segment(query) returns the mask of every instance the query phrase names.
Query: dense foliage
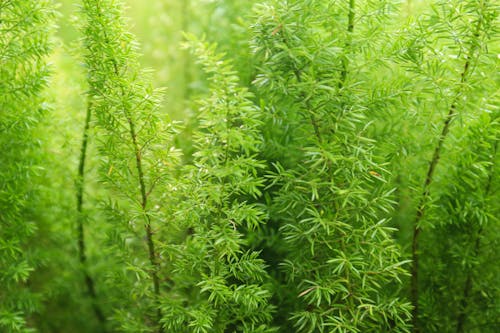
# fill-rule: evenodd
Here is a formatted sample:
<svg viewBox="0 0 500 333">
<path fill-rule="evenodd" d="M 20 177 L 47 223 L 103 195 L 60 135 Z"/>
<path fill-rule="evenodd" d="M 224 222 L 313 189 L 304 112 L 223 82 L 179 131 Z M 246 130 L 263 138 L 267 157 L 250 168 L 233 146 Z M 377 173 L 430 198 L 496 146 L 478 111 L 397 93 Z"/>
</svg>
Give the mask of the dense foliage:
<svg viewBox="0 0 500 333">
<path fill-rule="evenodd" d="M 297 0 L 219 1 L 159 0 L 148 2 L 105 0 L 62 1 L 61 7 L 50 1 L 1 0 L 0 13 L 0 332 L 262 332 L 343 332 L 497 332 L 500 326 L 499 241 L 500 227 L 498 142 L 500 133 L 500 30 L 500 5 L 495 1 Z"/>
<path fill-rule="evenodd" d="M 28 288 L 30 275 L 44 258 L 40 258 L 30 243 L 36 236 L 38 230 L 44 227 L 36 221 L 40 214 L 35 208 L 39 205 L 39 193 L 36 185 L 43 163 L 43 157 L 38 152 L 40 145 L 37 135 L 38 125 L 47 112 L 47 105 L 42 102 L 41 93 L 46 84 L 49 73 L 46 58 L 50 51 L 49 34 L 53 27 L 53 10 L 47 1 L 1 1 L 0 6 L 0 134 L 0 148 L 1 152 L 0 171 L 0 281 L 2 287 L 0 293 L 0 331 L 28 332 L 27 317 L 39 308 L 39 296 L 34 289 Z"/>
</svg>

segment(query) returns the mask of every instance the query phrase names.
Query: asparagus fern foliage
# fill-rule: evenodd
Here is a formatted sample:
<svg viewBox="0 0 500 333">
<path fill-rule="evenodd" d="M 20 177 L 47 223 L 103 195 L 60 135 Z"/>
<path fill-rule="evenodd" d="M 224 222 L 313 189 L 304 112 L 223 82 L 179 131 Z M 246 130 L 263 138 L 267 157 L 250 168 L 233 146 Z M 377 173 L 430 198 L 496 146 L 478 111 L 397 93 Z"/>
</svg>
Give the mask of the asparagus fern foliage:
<svg viewBox="0 0 500 333">
<path fill-rule="evenodd" d="M 261 110 L 252 103 L 252 94 L 239 85 L 237 76 L 230 63 L 214 51 L 216 46 L 190 37 L 190 48 L 208 76 L 210 95 L 200 100 L 198 111 L 199 126 L 194 133 L 194 147 L 193 164 L 185 166 L 183 190 L 185 194 L 177 210 L 178 224 L 187 230 L 184 242 L 165 248 L 174 259 L 174 285 L 169 299 L 164 301 L 164 322 L 168 332 L 274 332 L 270 324 L 273 308 L 269 303 L 271 294 L 266 285 L 268 278 L 265 265 L 258 252 L 248 249 L 247 235 L 265 223 L 267 217 L 263 207 L 252 202 L 261 195 L 264 180 L 258 176 L 265 165 L 255 157 L 262 141 L 259 131 L 261 123 Z"/>
<path fill-rule="evenodd" d="M 42 93 L 47 84 L 49 72 L 46 59 L 51 49 L 50 37 L 53 27 L 54 11 L 50 1 L 26 1 L 11 0 L 0 2 L 0 165 L 0 286 L 0 332 L 32 332 L 27 316 L 33 313 L 39 306 L 38 296 L 31 292 L 28 283 L 31 274 L 37 265 L 30 241 L 36 236 L 37 230 L 40 226 L 36 219 L 36 213 L 30 208 L 37 199 L 36 176 L 43 170 L 39 143 L 36 137 L 37 126 L 47 111 L 47 106 L 43 101 Z"/>
<path fill-rule="evenodd" d="M 373 153 L 374 141 L 367 137 L 368 122 L 364 97 L 372 93 L 359 88 L 363 84 L 364 73 L 355 67 L 356 53 L 371 46 L 356 41 L 355 30 L 367 31 L 370 25 L 382 23 L 370 21 L 367 13 L 375 10 L 383 13 L 388 7 L 386 3 L 357 2 L 351 1 L 345 5 L 326 3 L 322 1 L 292 1 L 288 2 L 270 2 L 258 8 L 258 20 L 254 27 L 255 33 L 254 50 L 261 63 L 261 71 L 255 82 L 260 96 L 268 106 L 269 124 L 287 124 L 281 130 L 293 139 L 288 142 L 268 142 L 270 146 L 278 147 L 268 185 L 274 192 L 270 199 L 271 218 L 278 227 L 279 237 L 287 246 L 281 250 L 284 257 L 281 267 L 285 273 L 281 298 L 291 300 L 284 303 L 291 324 L 286 330 L 298 332 L 409 332 L 409 304 L 396 295 L 406 272 L 399 248 L 392 239 L 393 230 L 383 216 L 392 210 L 391 190 L 385 186 L 383 165 L 379 163 Z M 275 129 L 270 125 L 268 137 L 273 141 Z M 354 23 L 358 14 L 363 18 L 358 28 Z"/>
<path fill-rule="evenodd" d="M 423 226 L 425 212 L 431 201 L 430 194 L 436 171 L 443 153 L 445 141 L 449 135 L 453 120 L 475 102 L 466 102 L 467 97 L 472 96 L 470 87 L 482 62 L 481 58 L 485 56 L 488 41 L 495 29 L 493 23 L 498 14 L 496 5 L 487 1 L 480 1 L 466 4 L 461 2 L 449 1 L 438 1 L 429 15 L 427 25 L 420 23 L 417 38 L 412 38 L 412 45 L 403 56 L 410 64 L 409 68 L 426 81 L 432 89 L 429 93 L 440 99 L 437 105 L 445 109 L 445 116 L 441 119 L 442 123 L 426 173 L 422 192 L 419 199 L 413 224 L 411 284 L 411 298 L 413 306 L 413 332 L 420 332 L 420 304 L 419 281 L 420 239 Z M 450 51 L 455 53 L 450 56 L 456 59 L 443 61 L 443 57 Z"/>
<path fill-rule="evenodd" d="M 129 293 L 128 302 L 118 299 L 119 307 L 114 316 L 123 331 L 163 331 L 160 322 L 162 315 L 158 302 L 162 293 L 160 275 L 162 265 L 159 261 L 155 231 L 159 224 L 169 222 L 159 218 L 162 209 L 166 204 L 162 194 L 167 191 L 166 183 L 177 160 L 175 148 L 169 146 L 172 128 L 158 116 L 159 91 L 153 89 L 144 71 L 139 69 L 137 49 L 122 17 L 122 4 L 115 1 L 90 1 L 82 1 L 82 11 L 86 21 L 83 29 L 86 52 L 85 61 L 88 72 L 88 94 L 90 111 L 95 115 L 101 160 L 102 180 L 112 191 L 109 195 L 117 195 L 121 200 L 109 199 L 110 218 L 115 224 L 110 236 L 119 241 L 113 253 L 121 253 L 121 266 L 128 269 L 113 274 L 115 283 Z M 137 242 L 140 228 L 143 228 L 144 243 Z M 137 307 L 133 299 L 141 299 L 141 305 Z"/>
</svg>

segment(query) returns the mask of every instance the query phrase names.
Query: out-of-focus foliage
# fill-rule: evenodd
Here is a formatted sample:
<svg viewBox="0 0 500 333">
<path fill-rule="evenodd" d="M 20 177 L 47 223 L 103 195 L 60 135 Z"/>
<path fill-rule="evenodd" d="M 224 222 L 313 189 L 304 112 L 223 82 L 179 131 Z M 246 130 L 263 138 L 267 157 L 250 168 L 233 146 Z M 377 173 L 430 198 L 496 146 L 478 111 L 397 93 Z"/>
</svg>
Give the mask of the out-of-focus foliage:
<svg viewBox="0 0 500 333">
<path fill-rule="evenodd" d="M 50 51 L 49 34 L 53 31 L 54 25 L 53 5 L 48 1 L 12 1 L 0 1 L 0 286 L 0 331 L 11 332 L 31 332 L 27 317 L 40 310 L 40 294 L 28 287 L 33 270 L 42 265 L 44 260 L 32 242 L 44 234 L 45 225 L 40 223 L 43 194 L 36 185 L 43 177 L 45 162 L 38 135 L 39 125 L 43 118 L 49 114 L 48 107 L 42 97 L 42 90 L 46 87 L 49 73 L 47 57 Z"/>
</svg>

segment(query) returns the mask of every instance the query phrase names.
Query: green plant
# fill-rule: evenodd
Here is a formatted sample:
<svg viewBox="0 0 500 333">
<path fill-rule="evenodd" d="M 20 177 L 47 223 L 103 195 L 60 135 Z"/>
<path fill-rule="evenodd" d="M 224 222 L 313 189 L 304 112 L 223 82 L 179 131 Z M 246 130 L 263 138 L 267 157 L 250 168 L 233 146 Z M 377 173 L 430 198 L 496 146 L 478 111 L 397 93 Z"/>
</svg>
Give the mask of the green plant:
<svg viewBox="0 0 500 333">
<path fill-rule="evenodd" d="M 262 206 L 251 202 L 261 195 L 263 179 L 257 176 L 264 165 L 256 157 L 261 141 L 259 130 L 261 112 L 251 101 L 252 96 L 247 89 L 239 86 L 237 76 L 231 65 L 215 52 L 215 46 L 190 37 L 190 46 L 208 76 L 210 87 L 210 95 L 199 102 L 199 126 L 193 135 L 195 151 L 192 165 L 187 165 L 183 173 L 184 183 L 184 195 L 176 212 L 178 224 L 186 229 L 185 239 L 179 244 L 167 247 L 165 252 L 172 258 L 174 265 L 173 285 L 170 298 L 163 301 L 164 325 L 169 332 L 274 332 L 269 324 L 272 318 L 273 307 L 269 305 L 270 292 L 266 284 L 268 279 L 265 265 L 258 252 L 248 249 L 247 234 L 259 228 L 266 220 L 266 214 Z"/>
<path fill-rule="evenodd" d="M 498 142 L 499 126 L 498 109 L 490 114 L 484 110 L 477 114 L 477 119 L 472 120 L 461 130 L 467 133 L 463 136 L 454 138 L 454 144 L 461 147 L 460 152 L 455 153 L 453 166 L 449 167 L 448 174 L 437 181 L 442 185 L 441 190 L 436 190 L 434 205 L 428 208 L 428 222 L 432 223 L 433 229 L 422 240 L 422 263 L 420 268 L 421 284 L 421 329 L 426 332 L 494 332 L 498 323 L 498 297 L 500 290 L 494 281 L 499 274 L 497 265 L 498 255 L 493 249 L 498 242 L 498 209 L 494 203 L 498 194 Z"/>
<path fill-rule="evenodd" d="M 279 322 L 283 330 L 301 332 L 409 332 L 409 304 L 397 296 L 398 290 L 406 273 L 400 251 L 391 236 L 393 231 L 382 216 L 392 211 L 391 190 L 386 187 L 384 179 L 386 172 L 373 153 L 374 141 L 366 136 L 368 123 L 366 112 L 371 91 L 361 88 L 366 73 L 357 67 L 371 48 L 377 45 L 376 39 L 355 40 L 370 31 L 377 31 L 386 12 L 391 9 L 390 3 L 350 2 L 344 5 L 314 1 L 294 1 L 290 2 L 270 2 L 258 8 L 258 22 L 254 25 L 255 34 L 254 49 L 261 62 L 259 74 L 256 79 L 257 91 L 267 107 L 269 122 L 264 130 L 269 140 L 266 144 L 272 147 L 273 170 L 269 176 L 271 218 L 278 234 L 279 250 L 284 259 L 281 265 L 285 275 L 277 275 L 281 302 L 278 306 L 294 326 Z M 359 25 L 355 24 L 357 15 L 365 19 Z M 279 130 L 288 141 L 280 142 Z M 371 18 L 374 12 L 381 15 Z"/>
<path fill-rule="evenodd" d="M 446 115 L 441 119 L 442 125 L 440 132 L 434 145 L 433 153 L 426 172 L 423 189 L 418 201 L 413 225 L 411 297 L 413 306 L 413 322 L 414 332 L 420 332 L 419 311 L 419 282 L 420 236 L 423 226 L 425 212 L 430 200 L 430 193 L 435 176 L 435 172 L 441 158 L 444 143 L 449 134 L 452 122 L 459 114 L 460 110 L 466 107 L 475 107 L 474 102 L 465 102 L 466 97 L 472 97 L 470 86 L 471 82 L 474 78 L 474 72 L 479 70 L 478 65 L 486 47 L 489 36 L 494 30 L 494 22 L 497 6 L 487 1 L 483 1 L 467 4 L 450 1 L 438 1 L 427 18 L 427 23 L 420 23 L 416 29 L 416 33 L 408 39 L 408 44 L 401 57 L 409 64 L 409 69 L 416 74 L 416 81 L 425 81 L 432 88 L 423 90 L 426 98 L 431 99 L 438 97 L 439 101 L 435 107 L 446 109 Z M 444 56 L 455 58 L 443 61 Z"/>
<path fill-rule="evenodd" d="M 169 147 L 172 128 L 158 116 L 159 91 L 153 89 L 144 77 L 146 73 L 138 68 L 136 48 L 132 35 L 128 33 L 121 12 L 121 3 L 113 1 L 83 1 L 82 11 L 86 21 L 84 28 L 85 61 L 88 71 L 89 97 L 89 114 L 95 114 L 101 161 L 102 181 L 111 189 L 107 211 L 110 221 L 114 223 L 110 236 L 116 243 L 111 249 L 117 258 L 117 270 L 110 272 L 114 283 L 121 288 L 116 300 L 120 308 L 115 310 L 114 317 L 123 331 L 139 332 L 153 330 L 163 332 L 160 322 L 162 315 L 158 303 L 162 291 L 160 277 L 162 264 L 159 260 L 154 229 L 164 222 L 160 217 L 165 198 L 162 194 L 168 189 L 164 186 L 173 172 L 177 158 L 175 149 Z M 138 241 L 139 223 L 144 229 L 146 249 Z M 142 304 L 138 306 L 134 305 L 136 299 L 140 299 Z M 126 303 L 122 293 L 128 294 Z M 112 195 L 117 195 L 119 199 L 112 199 Z"/>
<path fill-rule="evenodd" d="M 282 332 L 496 332 L 499 325 L 498 209 L 499 63 L 499 4 L 495 1 L 354 0 L 344 1 L 304 0 L 221 1 L 161 0 L 150 1 L 82 0 L 78 17 L 71 16 L 72 0 L 63 0 L 57 16 L 49 1 L 0 0 L 0 295 L 0 332 L 177 332 L 181 333 Z M 54 22 L 61 27 L 49 44 Z M 134 31 L 144 47 L 139 47 L 130 31 Z M 166 93 L 152 87 L 168 85 Z M 124 14 L 130 15 L 135 24 L 128 24 Z M 53 65 L 49 77 L 47 57 Z M 179 46 L 187 38 L 186 49 Z"/>
<path fill-rule="evenodd" d="M 0 291 L 0 330 L 4 332 L 32 332 L 27 317 L 40 307 L 39 296 L 31 291 L 29 285 L 30 275 L 37 265 L 36 256 L 30 243 L 40 226 L 36 221 L 37 213 L 30 208 L 37 199 L 37 190 L 34 183 L 43 168 L 43 155 L 37 153 L 40 148 L 36 135 L 37 126 L 48 110 L 41 94 L 47 83 L 49 72 L 46 58 L 50 50 L 50 34 L 53 28 L 53 9 L 50 1 L 17 1 L 12 0 L 0 2 L 0 148 L 1 152 L 0 163 L 0 283 L 2 287 Z"/>
</svg>

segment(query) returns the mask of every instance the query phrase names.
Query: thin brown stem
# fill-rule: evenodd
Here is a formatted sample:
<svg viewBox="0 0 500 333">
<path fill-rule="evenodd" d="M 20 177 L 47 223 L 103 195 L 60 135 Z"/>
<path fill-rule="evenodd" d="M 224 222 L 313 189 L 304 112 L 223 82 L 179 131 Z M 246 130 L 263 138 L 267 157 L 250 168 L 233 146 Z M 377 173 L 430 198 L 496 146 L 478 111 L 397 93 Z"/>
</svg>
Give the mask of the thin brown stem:
<svg viewBox="0 0 500 333">
<path fill-rule="evenodd" d="M 150 264 L 153 266 L 150 274 L 152 279 L 155 303 L 160 299 L 160 283 L 158 275 L 160 268 L 160 264 L 157 259 L 152 227 L 151 224 L 151 217 L 147 211 L 148 199 L 148 192 L 146 188 L 142 159 L 141 148 L 138 142 L 137 137 L 136 125 L 126 105 L 121 105 L 128 124 L 129 134 L 131 138 L 133 146 L 137 173 L 140 190 L 140 202 L 144 217 L 144 224 L 146 235 L 146 241 L 148 249 L 148 253 Z M 163 333 L 163 329 L 161 323 L 162 313 L 157 303 L 156 321 L 157 331 L 159 333 Z M 118 77 L 120 74 L 117 62 L 115 58 L 110 58 L 113 65 L 114 74 Z M 107 35 L 107 31 L 103 28 L 103 33 L 106 44 L 110 45 L 109 37 Z M 125 90 L 122 84 L 120 86 L 121 94 L 123 99 L 125 96 Z M 102 17 L 101 9 L 98 5 L 98 15 Z"/>
<path fill-rule="evenodd" d="M 312 110 L 313 109 L 307 97 L 304 92 L 301 92 L 300 95 L 301 100 L 305 103 L 310 121 L 314 131 L 316 137 L 319 143 L 322 143 L 322 139 L 318 123 L 316 118 Z M 294 65 L 293 71 L 296 79 L 298 83 L 302 82 L 302 80 L 301 69 L 297 68 L 298 67 Z M 290 47 L 290 44 L 285 34 L 282 34 L 282 39 L 286 46 Z"/>
<path fill-rule="evenodd" d="M 311 124 L 313 128 L 316 137 L 319 143 L 322 143 L 322 138 L 316 118 L 313 112 L 313 109 L 307 97 L 304 92 L 301 92 L 300 95 L 301 99 L 305 104 L 307 109 Z M 298 69 L 294 69 L 294 72 L 297 82 L 302 82 L 301 73 Z"/>
<path fill-rule="evenodd" d="M 160 287 L 158 274 L 160 265 L 157 259 L 153 237 L 153 233 L 151 225 L 151 218 L 147 211 L 148 196 L 147 194 L 142 163 L 141 151 L 137 139 L 134 122 L 128 114 L 127 119 L 134 148 L 136 163 L 136 167 L 138 174 L 138 179 L 140 187 L 141 199 L 141 206 L 144 214 L 145 222 L 146 239 L 147 243 L 150 263 L 153 267 L 151 274 L 155 297 L 157 301 L 160 296 Z M 157 313 L 158 332 L 162 332 L 163 330 L 160 323 L 162 316 L 160 308 L 158 306 Z"/>
<path fill-rule="evenodd" d="M 355 8 L 355 0 L 350 0 L 349 3 L 348 21 L 347 30 L 347 34 L 345 46 L 346 51 L 350 50 L 352 42 L 352 34 L 354 30 Z M 342 69 L 340 75 L 340 79 L 338 85 L 339 91 L 343 88 L 346 82 L 349 64 L 349 59 L 347 54 L 345 54 L 342 59 Z"/>
<path fill-rule="evenodd" d="M 467 309 L 469 302 L 470 293 L 472 292 L 473 284 L 473 271 L 469 269 L 466 280 L 464 284 L 463 295 L 460 306 L 459 313 L 457 320 L 457 326 L 456 333 L 465 333 L 464 329 L 467 318 Z M 476 259 L 479 255 L 481 244 L 481 240 L 484 226 L 481 225 L 476 235 L 475 243 L 474 248 L 474 256 Z M 485 198 L 489 195 L 493 179 L 494 167 L 494 162 L 492 163 L 490 167 L 487 183 L 485 189 Z M 498 144 L 498 139 L 495 143 L 493 150 L 493 162 L 496 156 Z"/>
<path fill-rule="evenodd" d="M 350 0 L 349 5 L 348 13 L 347 32 L 346 40 L 344 48 L 344 52 L 350 52 L 352 43 L 352 35 L 354 31 L 355 9 L 355 0 Z M 349 64 L 349 54 L 345 53 L 342 59 L 342 67 L 338 84 L 338 94 L 340 98 L 343 94 L 343 89 L 345 86 L 347 79 Z M 337 124 L 341 121 L 343 117 L 346 113 L 346 103 L 342 97 L 340 101 L 340 113 L 337 118 Z M 332 134 L 335 134 L 337 129 L 333 127 Z"/>
<path fill-rule="evenodd" d="M 88 294 L 91 298 L 93 310 L 103 329 L 104 330 L 105 317 L 97 301 L 97 297 L 95 289 L 95 284 L 93 279 L 88 272 L 86 265 L 87 260 L 84 227 L 83 198 L 85 171 L 85 166 L 89 137 L 89 133 L 91 118 L 91 110 L 92 108 L 90 100 L 87 106 L 82 143 L 80 150 L 80 154 L 76 184 L 77 219 L 77 229 L 78 251 L 79 259 L 84 276 L 84 278 Z"/>
<path fill-rule="evenodd" d="M 415 219 L 413 225 L 412 254 L 411 281 L 410 288 L 411 300 L 413 307 L 412 313 L 413 327 L 413 333 L 420 333 L 419 316 L 419 289 L 418 285 L 419 277 L 419 240 L 421 233 L 420 223 L 424 215 L 430 191 L 430 187 L 433 181 L 433 177 L 441 155 L 443 144 L 449 132 L 451 123 L 457 114 L 457 108 L 463 87 L 467 80 L 474 54 L 477 47 L 477 43 L 482 23 L 482 16 L 478 21 L 471 45 L 461 74 L 459 88 L 451 104 L 443 124 L 442 130 L 429 165 L 424 184 L 423 191 L 418 204 Z"/>
<path fill-rule="evenodd" d="M 160 264 L 157 259 L 152 228 L 151 225 L 151 218 L 147 210 L 148 198 L 143 167 L 141 149 L 137 139 L 137 135 L 135 127 L 135 123 L 127 109 L 126 106 L 122 105 L 123 111 L 129 127 L 129 132 L 133 145 L 139 184 L 141 200 L 140 202 L 144 217 L 146 237 L 146 244 L 147 242 L 149 260 L 152 267 L 151 276 L 153 283 L 153 289 L 155 297 L 155 301 L 158 301 L 160 297 L 160 286 L 158 274 L 160 268 Z M 162 317 L 161 309 L 158 306 L 157 311 L 157 321 L 158 333 L 162 333 L 163 329 L 160 322 Z M 118 68 L 115 60 L 113 63 L 115 70 L 115 75 L 118 75 Z M 121 91 L 122 97 L 125 96 L 124 88 L 121 86 Z"/>
</svg>

